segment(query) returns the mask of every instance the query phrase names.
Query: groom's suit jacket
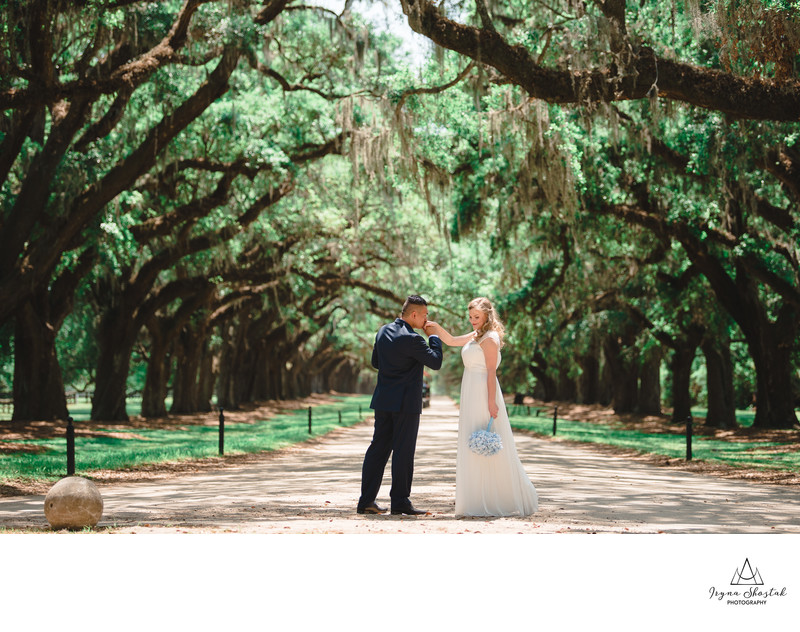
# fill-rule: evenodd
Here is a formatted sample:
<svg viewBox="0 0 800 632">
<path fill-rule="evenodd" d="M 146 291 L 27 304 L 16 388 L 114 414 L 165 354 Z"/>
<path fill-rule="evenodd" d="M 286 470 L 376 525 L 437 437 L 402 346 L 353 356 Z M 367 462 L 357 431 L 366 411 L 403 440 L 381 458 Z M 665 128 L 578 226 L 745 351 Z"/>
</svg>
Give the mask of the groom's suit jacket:
<svg viewBox="0 0 800 632">
<path fill-rule="evenodd" d="M 431 336 L 428 343 L 405 321 L 399 318 L 393 322 L 382 326 L 377 334 L 372 355 L 372 364 L 378 371 L 377 385 L 373 395 L 370 407 L 375 410 L 419 414 L 422 410 L 422 390 L 424 365 L 436 371 L 441 367 L 443 356 L 441 340 L 436 336 Z"/>
</svg>

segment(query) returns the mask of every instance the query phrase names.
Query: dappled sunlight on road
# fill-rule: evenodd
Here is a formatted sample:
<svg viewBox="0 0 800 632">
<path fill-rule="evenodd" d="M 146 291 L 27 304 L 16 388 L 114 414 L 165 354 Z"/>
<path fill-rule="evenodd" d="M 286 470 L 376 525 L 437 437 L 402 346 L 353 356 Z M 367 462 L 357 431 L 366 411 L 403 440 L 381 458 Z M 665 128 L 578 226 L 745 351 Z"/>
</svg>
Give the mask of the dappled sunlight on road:
<svg viewBox="0 0 800 632">
<path fill-rule="evenodd" d="M 777 531 L 800 531 L 800 502 L 795 489 L 712 477 L 668 469 L 604 455 L 593 454 L 589 450 L 572 445 L 544 442 L 529 443 L 522 440 L 519 445 L 522 458 L 539 490 L 541 509 L 561 520 L 644 527 L 649 531 L 677 531 L 687 533 L 767 533 Z"/>
</svg>

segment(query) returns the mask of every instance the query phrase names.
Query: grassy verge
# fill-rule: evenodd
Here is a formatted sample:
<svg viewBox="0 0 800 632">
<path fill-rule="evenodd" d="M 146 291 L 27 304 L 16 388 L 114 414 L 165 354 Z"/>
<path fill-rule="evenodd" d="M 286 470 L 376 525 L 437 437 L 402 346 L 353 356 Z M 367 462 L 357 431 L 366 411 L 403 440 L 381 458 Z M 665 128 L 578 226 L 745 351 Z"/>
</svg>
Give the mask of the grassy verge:
<svg viewBox="0 0 800 632">
<path fill-rule="evenodd" d="M 138 428 L 123 432 L 115 428 L 112 436 L 99 435 L 88 437 L 76 435 L 76 475 L 85 475 L 94 470 L 122 470 L 145 464 L 163 463 L 219 456 L 219 426 L 194 425 L 177 428 Z M 309 434 L 307 408 L 284 413 L 253 423 L 225 423 L 224 452 L 228 455 L 273 451 L 326 434 L 336 428 L 352 426 L 369 415 L 369 395 L 336 397 L 336 403 L 314 406 L 312 410 L 312 433 Z M 41 480 L 56 480 L 66 474 L 66 438 L 61 438 L 5 442 L 6 449 L 17 445 L 28 451 L 0 454 L 0 484 L 20 479 Z M 91 428 L 100 434 L 105 430 L 99 425 Z M 364 412 L 359 416 L 359 406 Z"/>
<path fill-rule="evenodd" d="M 75 421 L 89 421 L 91 417 L 91 402 L 81 400 L 76 403 L 67 405 L 69 413 Z M 140 397 L 130 397 L 126 399 L 126 410 L 129 416 L 137 416 L 141 414 L 141 407 L 142 401 Z M 168 411 L 172 403 L 172 398 L 168 397 L 164 402 Z"/>
<path fill-rule="evenodd" d="M 800 471 L 800 452 L 795 441 L 731 441 L 695 435 L 692 442 L 692 459 L 724 463 L 732 466 L 779 470 Z M 682 459 L 686 457 L 686 437 L 682 432 L 674 434 L 652 433 L 616 427 L 612 424 L 603 424 L 559 419 L 557 421 L 557 436 L 564 439 L 590 443 L 599 443 L 621 448 L 632 449 L 642 453 L 647 453 Z M 510 407 L 512 427 L 551 437 L 553 433 L 552 417 L 537 417 L 532 409 L 528 415 L 525 407 Z M 745 417 L 739 421 L 742 426 L 752 424 L 751 413 L 744 412 Z"/>
</svg>

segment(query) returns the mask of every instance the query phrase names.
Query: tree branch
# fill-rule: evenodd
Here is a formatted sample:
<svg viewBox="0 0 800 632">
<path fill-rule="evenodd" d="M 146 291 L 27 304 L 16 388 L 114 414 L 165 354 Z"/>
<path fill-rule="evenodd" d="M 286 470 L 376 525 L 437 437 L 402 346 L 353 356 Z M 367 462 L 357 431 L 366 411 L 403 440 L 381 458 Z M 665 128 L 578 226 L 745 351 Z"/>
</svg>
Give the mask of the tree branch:
<svg viewBox="0 0 800 632">
<path fill-rule="evenodd" d="M 794 197 L 795 201 L 800 203 L 800 155 L 792 148 L 783 146 L 779 148 L 770 150 L 767 154 L 766 159 L 759 165 L 778 179 L 784 186 L 789 193 Z"/>
<path fill-rule="evenodd" d="M 796 310 L 800 310 L 800 291 L 792 284 L 773 272 L 769 270 L 759 258 L 752 254 L 748 254 L 742 260 L 744 264 L 754 277 L 758 279 L 770 287 L 788 303 L 793 305 Z"/>
<path fill-rule="evenodd" d="M 284 10 L 291 0 L 270 0 L 262 10 L 257 15 L 254 21 L 260 25 L 265 25 L 271 22 Z"/>
<path fill-rule="evenodd" d="M 484 0 L 475 0 L 477 12 L 481 20 L 482 25 L 485 30 L 489 31 L 496 32 L 496 28 L 495 28 L 485 3 Z"/>
<path fill-rule="evenodd" d="M 315 87 L 299 83 L 292 84 L 278 72 L 260 62 L 252 55 L 248 55 L 248 64 L 255 70 L 262 74 L 275 80 L 282 88 L 285 92 L 306 91 L 316 94 L 327 100 L 336 100 L 344 98 L 350 95 L 334 94 L 329 94 Z"/>
<path fill-rule="evenodd" d="M 130 229 L 137 241 L 142 244 L 157 236 L 169 235 L 181 223 L 193 221 L 207 214 L 213 209 L 223 205 L 229 200 L 233 180 L 239 175 L 245 175 L 252 181 L 257 174 L 271 170 L 271 164 L 254 167 L 245 159 L 228 162 L 218 162 L 210 161 L 205 158 L 191 158 L 178 161 L 169 166 L 166 171 L 172 173 L 186 169 L 195 169 L 222 173 L 214 191 L 179 207 L 171 213 L 148 219 Z M 297 153 L 291 157 L 292 164 L 298 166 L 341 150 L 343 139 L 347 135 L 343 133 L 328 142 L 316 145 L 308 144 L 299 148 Z M 263 209 L 273 204 L 291 190 L 294 186 L 284 182 L 253 205 L 246 215 L 239 219 L 240 225 L 250 224 L 249 217 L 257 216 Z"/>
<path fill-rule="evenodd" d="M 415 94 L 435 94 L 440 93 L 456 85 L 466 77 L 476 65 L 476 61 L 471 61 L 453 80 L 445 84 L 438 86 L 415 88 L 408 89 L 402 92 L 395 108 L 395 115 L 397 118 L 407 98 Z"/>
<path fill-rule="evenodd" d="M 171 114 L 165 116 L 151 131 L 141 145 L 124 160 L 111 169 L 100 181 L 92 183 L 83 193 L 77 196 L 64 214 L 50 224 L 34 247 L 16 257 L 12 269 L 0 279 L 0 322 L 4 321 L 24 299 L 27 294 L 23 289 L 36 287 L 58 259 L 61 254 L 90 220 L 121 192 L 130 187 L 140 175 L 153 166 L 157 157 L 170 141 L 228 89 L 228 80 L 239 58 L 239 52 L 235 47 L 227 48 L 219 63 L 203 85 Z"/>
<path fill-rule="evenodd" d="M 43 81 L 32 82 L 27 88 L 11 88 L 0 92 L 0 110 L 36 105 L 51 104 L 66 100 L 72 101 L 81 97 L 96 98 L 97 95 L 114 93 L 126 88 L 132 90 L 144 82 L 159 68 L 175 60 L 177 51 L 186 43 L 191 18 L 201 5 L 215 0 L 185 0 L 184 4 L 167 36 L 158 44 L 149 51 L 136 59 L 112 69 L 104 76 L 81 77 L 64 85 L 49 79 L 50 73 L 43 67 Z"/>
<path fill-rule="evenodd" d="M 411 28 L 441 46 L 493 67 L 524 90 L 532 97 L 556 104 L 634 100 L 647 98 L 652 88 L 657 89 L 659 97 L 678 101 L 727 114 L 734 117 L 761 120 L 800 121 L 800 80 L 777 82 L 771 79 L 739 76 L 717 70 L 703 68 L 657 56 L 651 48 L 644 47 L 631 51 L 631 59 L 624 75 L 620 76 L 616 65 L 579 70 L 565 69 L 548 69 L 537 63 L 522 45 L 509 45 L 497 32 L 465 25 L 446 18 L 430 0 L 400 0 Z M 605 4 L 611 11 L 612 3 Z"/>
<path fill-rule="evenodd" d="M 121 120 L 126 108 L 132 94 L 132 90 L 126 87 L 121 89 L 103 117 L 88 129 L 84 133 L 75 145 L 75 149 L 80 152 L 85 152 L 88 147 L 88 145 L 100 138 L 107 136 Z"/>
</svg>

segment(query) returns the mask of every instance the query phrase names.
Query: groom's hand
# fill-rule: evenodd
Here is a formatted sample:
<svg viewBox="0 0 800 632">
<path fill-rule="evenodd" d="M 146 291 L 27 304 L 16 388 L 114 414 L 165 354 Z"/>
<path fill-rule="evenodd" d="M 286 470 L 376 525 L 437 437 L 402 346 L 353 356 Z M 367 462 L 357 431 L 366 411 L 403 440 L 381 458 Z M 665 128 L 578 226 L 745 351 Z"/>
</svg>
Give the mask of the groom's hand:
<svg viewBox="0 0 800 632">
<path fill-rule="evenodd" d="M 436 322 L 430 321 L 426 321 L 426 322 L 423 328 L 427 336 L 431 336 L 436 332 L 438 325 Z"/>
</svg>

